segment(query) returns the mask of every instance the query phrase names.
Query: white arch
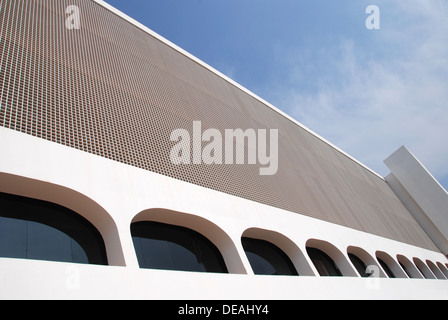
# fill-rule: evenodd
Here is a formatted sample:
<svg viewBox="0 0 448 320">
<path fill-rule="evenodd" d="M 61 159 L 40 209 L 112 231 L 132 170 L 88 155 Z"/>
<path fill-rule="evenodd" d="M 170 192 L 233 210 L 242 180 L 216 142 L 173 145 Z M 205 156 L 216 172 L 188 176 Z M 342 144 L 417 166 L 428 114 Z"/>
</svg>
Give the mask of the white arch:
<svg viewBox="0 0 448 320">
<path fill-rule="evenodd" d="M 270 230 L 258 228 L 249 228 L 244 231 L 241 237 L 247 237 L 267 241 L 275 245 L 283 251 L 289 258 L 293 264 L 300 276 L 315 276 L 315 275 L 306 258 L 304 254 L 294 242 L 282 234 L 278 232 Z"/>
<path fill-rule="evenodd" d="M 75 212 L 90 222 L 100 233 L 104 242 L 109 265 L 122 266 L 126 265 L 116 224 L 113 219 L 106 210 L 93 200 L 83 194 L 69 188 L 47 182 L 6 173 L 0 172 L 0 192 L 47 201 L 53 203 L 63 206 Z"/>
<path fill-rule="evenodd" d="M 326 241 L 315 239 L 309 239 L 306 243 L 306 248 L 313 248 L 318 249 L 322 251 L 330 257 L 338 267 L 341 272 L 343 276 L 358 277 L 358 275 L 351 265 L 348 261 L 346 257 L 337 247 L 330 243 Z"/>
<path fill-rule="evenodd" d="M 214 244 L 218 249 L 221 252 L 229 273 L 240 274 L 246 274 L 247 272 L 242 262 L 235 245 L 231 239 L 224 230 L 212 222 L 206 219 L 193 214 L 179 212 L 164 208 L 155 208 L 142 211 L 133 217 L 131 223 L 143 221 L 151 221 L 169 224 L 188 228 L 197 232 L 204 236 Z"/>
</svg>

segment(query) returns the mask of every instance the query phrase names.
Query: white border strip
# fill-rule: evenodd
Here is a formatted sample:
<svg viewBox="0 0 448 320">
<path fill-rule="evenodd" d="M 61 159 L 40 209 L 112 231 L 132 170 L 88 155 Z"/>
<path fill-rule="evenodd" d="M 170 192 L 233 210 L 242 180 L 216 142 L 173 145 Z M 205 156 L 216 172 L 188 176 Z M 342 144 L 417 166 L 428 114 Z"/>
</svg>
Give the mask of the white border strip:
<svg viewBox="0 0 448 320">
<path fill-rule="evenodd" d="M 124 13 L 102 0 L 92 0 L 107 9 L 137 27 L 179 52 L 225 80 L 236 87 L 259 101 L 286 118 L 301 128 L 305 130 L 344 155 L 377 176 L 384 181 L 386 180 L 379 174 L 347 153 L 324 138 L 279 109 L 249 90 L 212 67 L 173 43 Z"/>
</svg>

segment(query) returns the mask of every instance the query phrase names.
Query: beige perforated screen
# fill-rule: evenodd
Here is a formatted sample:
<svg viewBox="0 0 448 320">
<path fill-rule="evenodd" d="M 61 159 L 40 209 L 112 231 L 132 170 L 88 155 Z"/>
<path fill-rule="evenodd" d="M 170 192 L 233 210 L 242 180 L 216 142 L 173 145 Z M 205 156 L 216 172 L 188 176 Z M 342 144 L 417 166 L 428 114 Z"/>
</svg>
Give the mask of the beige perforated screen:
<svg viewBox="0 0 448 320">
<path fill-rule="evenodd" d="M 0 79 L 0 126 L 15 130 L 120 162 L 236 196 L 430 249 L 437 249 L 383 180 L 258 100 L 194 61 L 93 1 L 86 0 L 1 0 L 0 25 L 1 38 L 0 49 L 1 60 Z M 176 127 L 191 130 L 194 119 L 202 121 L 202 129 L 215 128 L 222 132 L 226 129 L 279 129 L 279 166 L 277 174 L 272 176 L 259 176 L 259 165 L 175 165 L 170 162 L 170 134 Z M 80 8 L 80 29 L 66 29 L 66 9 L 71 4 Z"/>
</svg>

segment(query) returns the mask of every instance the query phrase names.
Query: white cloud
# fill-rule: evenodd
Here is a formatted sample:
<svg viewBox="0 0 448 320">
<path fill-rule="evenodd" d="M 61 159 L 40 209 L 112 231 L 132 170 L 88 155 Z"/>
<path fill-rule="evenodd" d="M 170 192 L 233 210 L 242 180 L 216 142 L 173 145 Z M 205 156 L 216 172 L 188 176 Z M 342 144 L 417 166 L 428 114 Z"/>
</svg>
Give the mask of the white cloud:
<svg viewBox="0 0 448 320">
<path fill-rule="evenodd" d="M 394 1 L 393 7 L 389 4 L 381 6 L 381 14 L 397 15 L 395 19 L 382 19 L 381 30 L 365 31 L 378 33 L 374 45 L 379 46 L 372 51 L 372 46 L 365 48 L 359 39 L 341 39 L 337 46 L 320 49 L 316 52 L 298 52 L 291 61 L 291 80 L 298 85 L 290 92 L 282 92 L 283 99 L 281 103 L 293 117 L 384 176 L 388 170 L 381 162 L 400 146 L 404 144 L 440 179 L 448 174 L 448 3 L 437 0 Z M 303 83 L 307 80 L 313 82 L 317 90 L 303 90 Z"/>
</svg>

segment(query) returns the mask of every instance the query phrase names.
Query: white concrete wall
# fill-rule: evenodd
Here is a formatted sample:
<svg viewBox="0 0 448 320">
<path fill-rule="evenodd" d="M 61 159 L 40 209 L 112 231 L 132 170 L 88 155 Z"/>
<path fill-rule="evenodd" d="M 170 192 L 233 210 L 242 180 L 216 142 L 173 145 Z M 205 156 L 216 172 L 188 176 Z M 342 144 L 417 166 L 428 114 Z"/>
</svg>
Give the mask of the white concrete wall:
<svg viewBox="0 0 448 320">
<path fill-rule="evenodd" d="M 168 300 L 208 300 L 212 299 L 231 300 L 262 300 L 335 299 L 448 299 L 447 281 L 438 280 L 404 279 L 387 279 L 316 277 L 264 276 L 163 271 L 142 269 L 138 270 L 122 267 L 83 265 L 73 265 L 64 263 L 7 259 L 0 259 L 0 299 L 145 299 Z"/>
<path fill-rule="evenodd" d="M 360 248 L 375 261 L 376 251 L 382 251 L 397 261 L 397 255 L 448 266 L 448 259 L 442 254 L 257 203 L 180 181 L 7 129 L 0 127 L 0 191 L 46 200 L 66 206 L 82 215 L 95 225 L 103 236 L 110 266 L 99 266 L 0 258 L 0 298 L 87 298 L 228 299 L 369 298 L 448 298 L 448 280 L 386 279 L 382 270 L 380 279 L 361 279 L 347 258 L 348 247 Z M 142 220 L 152 220 L 185 226 L 196 230 L 211 240 L 222 253 L 230 274 L 212 274 L 139 269 L 130 232 L 130 223 Z M 287 253 L 303 276 L 297 277 L 269 276 L 254 276 L 240 241 L 242 233 L 256 235 L 277 245 Z M 307 242 L 321 246 L 340 266 L 346 277 L 337 279 L 320 277 L 306 253 Z"/>
<path fill-rule="evenodd" d="M 448 193 L 421 163 L 407 148 L 403 146 L 384 161 L 392 173 L 385 179 L 397 195 L 420 224 L 433 241 L 444 254 L 448 255 Z"/>
</svg>

